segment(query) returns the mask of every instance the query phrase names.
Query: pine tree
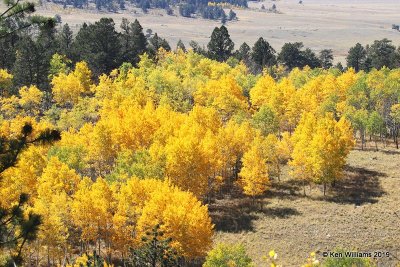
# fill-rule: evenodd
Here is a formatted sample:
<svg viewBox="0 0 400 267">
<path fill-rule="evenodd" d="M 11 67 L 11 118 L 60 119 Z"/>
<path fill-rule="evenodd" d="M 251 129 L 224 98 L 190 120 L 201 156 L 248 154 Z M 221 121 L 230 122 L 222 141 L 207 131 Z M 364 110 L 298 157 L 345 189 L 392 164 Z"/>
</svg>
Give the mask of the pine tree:
<svg viewBox="0 0 400 267">
<path fill-rule="evenodd" d="M 50 66 L 50 62 L 52 55 L 56 52 L 55 32 L 53 28 L 46 27 L 41 29 L 37 38 L 33 39 L 28 35 L 24 36 L 22 40 L 18 43 L 16 55 L 16 60 L 13 65 L 14 83 L 18 87 L 26 85 L 36 85 L 42 90 L 49 90 L 49 82 L 48 77 Z"/>
<path fill-rule="evenodd" d="M 347 61 L 347 67 L 351 67 L 355 69 L 356 73 L 357 72 L 366 68 L 365 64 L 367 56 L 367 53 L 364 47 L 359 43 L 357 43 L 354 47 L 350 48 L 346 59 Z"/>
<path fill-rule="evenodd" d="M 160 224 L 156 224 L 151 230 L 146 232 L 142 239 L 142 244 L 139 248 L 131 249 L 129 262 L 134 266 L 145 266 L 156 267 L 160 265 L 164 267 L 171 267 L 178 266 L 178 262 L 179 256 L 176 250 L 172 247 L 172 243 L 173 239 L 169 237 L 165 238 L 164 233 L 160 228 Z"/>
<path fill-rule="evenodd" d="M 297 43 L 286 43 L 284 44 L 278 57 L 278 61 L 283 64 L 290 70 L 296 67 L 302 67 L 304 62 L 302 55 L 301 49 L 303 48 L 303 43 L 299 42 L 295 42 Z"/>
<path fill-rule="evenodd" d="M 184 52 L 185 52 L 187 51 L 185 46 L 183 42 L 182 42 L 180 38 L 179 41 L 178 41 L 176 49 L 177 51 L 180 50 Z"/>
<path fill-rule="evenodd" d="M 210 41 L 207 46 L 208 48 L 208 53 L 210 58 L 221 62 L 227 60 L 232 54 L 232 52 L 234 48 L 234 44 L 232 40 L 231 41 L 230 36 L 226 27 L 225 26 L 221 26 L 220 28 L 217 27 L 213 30 Z"/>
<path fill-rule="evenodd" d="M 120 56 L 121 48 L 119 36 L 115 29 L 115 24 L 112 18 L 103 18 L 93 24 L 88 25 L 84 24 L 78 32 L 73 44 L 74 55 L 73 60 L 76 61 L 86 61 L 96 77 L 104 73 L 107 73 L 116 68 L 121 64 Z"/>
<path fill-rule="evenodd" d="M 164 39 L 160 37 L 159 37 L 157 33 L 156 33 L 151 37 L 149 39 L 149 45 L 148 50 L 150 54 L 154 57 L 158 52 L 159 49 L 162 48 L 167 51 L 171 51 L 171 48 L 168 42 Z"/>
<path fill-rule="evenodd" d="M 125 62 L 131 63 L 135 66 L 139 61 L 139 56 L 145 52 L 147 48 L 147 40 L 143 32 L 143 28 L 142 27 L 137 19 L 132 23 L 131 23 L 126 19 L 124 17 L 120 26 L 122 30 L 120 38 L 121 38 L 122 52 L 122 61 Z"/>
<path fill-rule="evenodd" d="M 261 37 L 256 41 L 256 42 L 253 47 L 251 56 L 253 60 L 258 66 L 261 69 L 265 67 L 269 67 L 275 65 L 276 63 L 275 51 L 270 45 L 270 44 Z"/>
<path fill-rule="evenodd" d="M 73 41 L 73 33 L 68 24 L 67 22 L 66 24 L 64 24 L 60 32 L 58 33 L 57 38 L 59 45 L 59 49 L 60 53 L 65 55 L 68 57 L 70 57 L 72 52 L 71 50 Z"/>
<path fill-rule="evenodd" d="M 332 67 L 333 65 L 332 60 L 333 62 L 333 57 L 332 50 L 330 49 L 325 49 L 321 51 L 320 50 L 319 59 L 321 63 L 321 67 L 325 69 L 328 69 Z"/>
<path fill-rule="evenodd" d="M 235 53 L 236 58 L 241 61 L 245 61 L 243 62 L 248 63 L 249 60 L 251 56 L 251 49 L 247 43 L 245 41 Z"/>
</svg>

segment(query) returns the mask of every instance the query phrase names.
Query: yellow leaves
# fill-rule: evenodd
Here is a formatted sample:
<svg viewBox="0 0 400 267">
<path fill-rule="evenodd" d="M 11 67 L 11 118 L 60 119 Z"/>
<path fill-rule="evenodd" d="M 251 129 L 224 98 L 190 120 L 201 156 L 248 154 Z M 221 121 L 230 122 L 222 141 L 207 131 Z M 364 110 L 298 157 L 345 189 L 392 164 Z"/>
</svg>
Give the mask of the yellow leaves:
<svg viewBox="0 0 400 267">
<path fill-rule="evenodd" d="M 139 105 L 127 106 L 124 105 L 106 113 L 101 112 L 102 116 L 100 122 L 97 124 L 102 124 L 110 131 L 110 135 L 114 144 L 119 146 L 123 149 L 131 149 L 135 150 L 143 148 L 148 148 L 152 141 L 154 133 L 156 132 L 159 126 L 159 123 L 154 106 L 150 101 L 142 109 Z"/>
<path fill-rule="evenodd" d="M 268 172 L 268 166 L 266 162 L 267 161 L 265 145 L 264 140 L 260 137 L 254 138 L 254 140 L 249 150 L 244 153 L 242 160 L 243 166 L 239 174 L 240 179 L 239 183 L 243 189 L 243 190 L 246 195 L 255 196 L 259 195 L 265 192 L 268 188 L 270 184 Z"/>
<path fill-rule="evenodd" d="M 0 97 L 3 96 L 8 96 L 8 89 L 11 87 L 12 83 L 13 75 L 7 72 L 8 71 L 4 69 L 0 69 Z"/>
<path fill-rule="evenodd" d="M 259 79 L 254 87 L 251 89 L 250 94 L 250 99 L 253 106 L 260 107 L 263 105 L 268 103 L 271 98 L 274 91 L 276 91 L 276 84 L 274 80 L 271 76 L 267 75 L 265 75 Z"/>
<path fill-rule="evenodd" d="M 79 81 L 83 88 L 83 92 L 89 92 L 92 83 L 91 78 L 92 74 L 86 62 L 82 61 L 77 63 L 76 62 L 75 69 L 73 72 L 73 74 Z"/>
<path fill-rule="evenodd" d="M 81 93 L 84 92 L 84 88 L 79 79 L 75 76 L 71 74 L 67 75 L 62 73 L 54 77 L 51 83 L 53 87 L 52 89 L 54 100 L 58 103 L 62 104 L 71 103 L 77 103 L 79 99 Z"/>
<path fill-rule="evenodd" d="M 138 238 L 144 236 L 145 232 L 157 224 L 161 224 L 161 230 L 165 233 L 166 237 L 171 237 L 173 246 L 187 258 L 191 259 L 196 257 L 200 257 L 205 255 L 212 243 L 213 226 L 210 219 L 207 206 L 202 205 L 200 201 L 191 193 L 182 191 L 176 187 L 163 183 L 159 188 L 152 193 L 151 197 L 144 207 L 141 216 L 138 221 L 137 232 L 138 230 Z"/>
<path fill-rule="evenodd" d="M 113 193 L 111 189 L 104 179 L 100 178 L 93 182 L 88 178 L 83 178 L 79 184 L 73 200 L 71 213 L 74 224 L 82 229 L 81 239 L 85 241 L 91 241 L 95 242 L 100 239 L 104 239 L 109 242 L 111 237 L 110 233 L 112 228 L 112 216 L 115 203 L 114 202 Z"/>
<path fill-rule="evenodd" d="M 189 258 L 203 256 L 211 244 L 211 239 L 213 232 L 213 226 L 208 215 L 207 206 L 202 205 L 191 193 L 182 191 L 176 187 L 171 185 L 167 182 L 151 179 L 140 180 L 133 177 L 126 184 L 121 186 L 120 191 L 116 194 L 117 206 L 117 210 L 113 218 L 114 226 L 114 239 L 116 248 L 123 251 L 132 246 L 139 246 L 142 238 L 147 231 L 157 224 L 161 224 L 162 230 L 165 234 L 165 237 L 171 237 L 175 248 Z"/>
<path fill-rule="evenodd" d="M 210 106 L 216 108 L 220 112 L 222 116 L 225 120 L 230 118 L 231 116 L 239 111 L 245 111 L 247 107 L 246 99 L 243 95 L 243 90 L 231 76 L 224 76 L 217 80 L 211 80 L 202 87 L 201 87 L 194 93 L 194 97 L 195 103 L 204 106 Z"/>
<path fill-rule="evenodd" d="M 8 118 L 14 118 L 18 116 L 28 115 L 31 116 L 37 116 L 40 112 L 43 96 L 43 92 L 39 90 L 36 86 L 31 86 L 29 87 L 25 86 L 19 89 L 19 97 L 13 95 L 7 98 L 0 98 L 0 112 Z"/>
<path fill-rule="evenodd" d="M 391 112 L 390 114 L 393 119 L 396 123 L 400 124 L 400 104 L 396 104 L 391 107 Z"/>
<path fill-rule="evenodd" d="M 70 169 L 67 165 L 59 161 L 57 157 L 51 157 L 43 171 L 42 175 L 39 180 L 40 184 L 38 191 L 39 196 L 43 198 L 49 193 L 51 197 L 51 194 L 60 192 L 64 192 L 70 196 L 74 193 L 80 180 L 80 176 L 76 174 L 75 170 Z"/>
<path fill-rule="evenodd" d="M 64 104 L 69 103 L 73 104 L 77 103 L 81 94 L 90 92 L 91 80 L 91 72 L 85 62 L 78 62 L 75 67 L 74 71 L 68 74 L 62 73 L 56 76 L 54 76 L 51 82 L 53 95 L 55 101 L 60 104 Z"/>
<path fill-rule="evenodd" d="M 175 135 L 170 137 L 165 145 L 166 165 L 166 176 L 175 184 L 184 189 L 189 190 L 198 196 L 204 195 L 208 190 L 208 179 L 212 177 L 216 171 L 218 162 L 214 161 L 216 145 L 216 134 L 214 131 L 218 130 L 221 123 L 214 109 L 201 107 L 195 107 L 186 118 L 185 122 L 181 126 Z"/>
<path fill-rule="evenodd" d="M 1 174 L 0 185 L 0 206 L 4 207 L 8 207 L 13 203 L 17 202 L 21 193 L 25 193 L 31 195 L 31 203 L 37 195 L 38 180 L 42 173 L 43 168 L 45 167 L 47 162 L 46 159 L 47 148 L 43 147 L 31 146 L 20 155 L 20 159 L 16 166 L 8 169 Z"/>
<path fill-rule="evenodd" d="M 331 182 L 341 178 L 346 157 L 350 151 L 354 144 L 351 125 L 346 119 L 342 118 L 337 122 L 330 113 L 322 118 L 318 118 L 307 112 L 302 118 L 293 135 L 292 139 L 294 146 L 290 165 L 294 167 L 293 174 L 297 178 L 314 181 L 318 183 L 324 183 Z"/>
<path fill-rule="evenodd" d="M 67 240 L 69 233 L 69 229 L 72 225 L 70 211 L 71 198 L 75 192 L 80 181 L 80 177 L 76 174 L 74 170 L 69 169 L 67 165 L 61 162 L 53 156 L 48 162 L 41 176 L 38 180 L 38 194 L 34 206 L 34 212 L 43 216 L 43 222 L 40 227 L 39 238 L 41 246 L 47 246 L 50 252 L 61 254 L 65 251 L 67 244 Z"/>
<path fill-rule="evenodd" d="M 28 87 L 24 86 L 19 91 L 20 98 L 19 103 L 23 108 L 31 108 L 36 106 L 36 107 L 40 104 L 42 100 L 43 94 L 36 86 L 32 86 Z"/>
</svg>

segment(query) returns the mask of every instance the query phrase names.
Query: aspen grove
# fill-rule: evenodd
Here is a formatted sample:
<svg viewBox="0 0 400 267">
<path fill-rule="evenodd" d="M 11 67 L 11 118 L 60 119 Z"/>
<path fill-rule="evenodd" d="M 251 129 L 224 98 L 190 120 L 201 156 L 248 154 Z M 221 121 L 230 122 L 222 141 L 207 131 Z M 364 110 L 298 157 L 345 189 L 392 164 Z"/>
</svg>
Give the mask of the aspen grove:
<svg viewBox="0 0 400 267">
<path fill-rule="evenodd" d="M 2 142 L 20 137 L 23 126 L 31 124 L 33 131 L 28 138 L 33 141 L 44 129 L 57 129 L 61 134 L 61 140 L 53 143 L 32 143 L 22 150 L 15 164 L 0 173 L 0 207 L 7 209 L 16 205 L 23 193 L 30 196 L 24 205 L 26 216 L 31 213 L 40 215 L 41 221 L 36 239 L 21 246 L 0 247 L 6 255 L 14 255 L 20 247 L 24 260 L 33 266 L 46 265 L 75 265 L 92 260 L 86 255 L 96 255 L 104 260 L 105 264 L 128 263 L 146 247 L 153 232 L 159 247 L 167 247 L 179 262 L 192 262 L 204 258 L 212 247 L 214 228 L 207 206 L 217 195 L 230 190 L 240 190 L 255 201 L 273 186 L 271 181 L 280 179 L 281 169 L 286 164 L 290 169 L 290 175 L 304 185 L 317 184 L 325 191 L 342 179 L 347 156 L 358 141 L 363 146 L 368 135 L 372 140 L 398 143 L 400 120 L 400 69 L 386 69 L 356 72 L 352 67 L 344 71 L 334 68 L 327 69 L 303 67 L 288 71 L 281 67 L 266 68 L 260 75 L 251 74 L 243 63 L 216 61 L 190 51 L 168 52 L 161 48 L 154 59 L 143 53 L 137 66 L 124 64 L 110 73 L 94 77 L 87 64 L 82 61 L 70 67 L 66 56 L 54 54 L 51 65 L 50 92 L 31 85 L 21 87 L 18 94 L 7 94 L 13 75 L 5 70 L 0 70 L 0 134 Z"/>
</svg>

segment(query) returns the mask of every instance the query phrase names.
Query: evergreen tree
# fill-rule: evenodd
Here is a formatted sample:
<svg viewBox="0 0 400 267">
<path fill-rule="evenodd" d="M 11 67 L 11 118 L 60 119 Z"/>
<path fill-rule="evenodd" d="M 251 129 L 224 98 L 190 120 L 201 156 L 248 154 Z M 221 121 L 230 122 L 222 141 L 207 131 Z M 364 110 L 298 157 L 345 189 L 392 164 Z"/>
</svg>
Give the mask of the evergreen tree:
<svg viewBox="0 0 400 267">
<path fill-rule="evenodd" d="M 226 27 L 224 26 L 219 27 L 221 28 L 216 27 L 213 31 L 211 37 L 211 39 L 207 46 L 208 48 L 208 53 L 210 58 L 221 62 L 227 60 L 232 54 L 232 52 L 234 48 L 234 44 L 232 40 L 231 41 L 230 36 Z"/>
<path fill-rule="evenodd" d="M 278 56 L 278 61 L 284 65 L 290 70 L 296 67 L 302 67 L 303 65 L 303 58 L 301 50 L 302 49 L 304 45 L 300 42 L 295 42 L 297 43 L 285 43 L 282 48 L 281 51 Z"/>
<path fill-rule="evenodd" d="M 53 28 L 49 28 L 42 28 L 36 40 L 32 39 L 29 34 L 23 36 L 17 47 L 16 58 L 13 67 L 14 83 L 17 88 L 26 85 L 35 85 L 44 90 L 49 90 L 49 85 L 48 76 L 50 65 L 50 60 L 52 56 L 56 51 L 57 47 L 55 39 L 55 32 Z"/>
<path fill-rule="evenodd" d="M 325 49 L 321 51 L 319 55 L 319 60 L 321 63 L 321 67 L 325 69 L 328 69 L 332 67 L 333 65 L 333 57 L 332 50 L 330 49 Z"/>
<path fill-rule="evenodd" d="M 335 66 L 335 68 L 341 71 L 342 73 L 344 70 L 344 68 L 341 62 L 338 62 Z"/>
<path fill-rule="evenodd" d="M 168 42 L 164 39 L 160 37 L 159 37 L 157 33 L 156 33 L 151 37 L 149 39 L 149 53 L 154 56 L 155 56 L 160 48 L 162 48 L 166 50 L 167 51 L 171 51 L 171 48 Z"/>
<path fill-rule="evenodd" d="M 112 18 L 102 18 L 93 24 L 88 25 L 84 24 L 80 29 L 73 44 L 74 56 L 74 61 L 86 61 L 95 76 L 99 76 L 103 73 L 107 73 L 120 66 L 121 62 L 120 58 L 121 48 L 119 36 L 115 29 L 115 24 Z"/>
<path fill-rule="evenodd" d="M 355 69 L 356 73 L 357 72 L 365 68 L 365 66 L 367 55 L 366 49 L 359 43 L 357 43 L 354 47 L 350 48 L 346 59 L 347 61 L 347 67 L 351 67 Z"/>
<path fill-rule="evenodd" d="M 221 22 L 224 26 L 225 25 L 227 21 L 227 17 L 224 11 L 223 12 L 221 16 Z"/>
<path fill-rule="evenodd" d="M 67 22 L 66 24 L 64 24 L 60 32 L 58 33 L 57 38 L 59 45 L 59 49 L 60 53 L 65 55 L 68 57 L 70 57 L 71 53 L 71 49 L 74 38 L 73 37 L 73 33 L 68 24 Z"/>
<path fill-rule="evenodd" d="M 189 44 L 192 50 L 196 53 L 202 55 L 207 56 L 207 52 L 204 47 L 204 46 L 202 47 L 196 42 L 192 40 L 192 41 L 189 42 Z"/>
<path fill-rule="evenodd" d="M 256 42 L 253 47 L 251 55 L 252 59 L 257 65 L 259 69 L 266 67 L 272 66 L 276 64 L 276 60 L 275 51 L 270 45 L 270 44 L 261 37 L 256 41 Z"/>
<path fill-rule="evenodd" d="M 314 52 L 309 48 L 302 50 L 304 46 L 302 42 L 298 42 L 294 43 L 285 43 L 281 50 L 281 51 L 278 57 L 278 61 L 286 66 L 290 70 L 297 67 L 301 68 L 305 66 L 308 66 L 312 68 L 321 67 L 321 63 Z"/>
<path fill-rule="evenodd" d="M 385 38 L 381 40 L 377 40 L 371 45 L 367 51 L 367 55 L 371 60 L 371 64 L 373 68 L 380 69 L 385 66 L 391 69 L 395 67 L 398 62 L 398 58 L 396 52 L 396 48 L 393 44 L 392 46 L 392 41 Z"/>
<path fill-rule="evenodd" d="M 31 15 L 35 10 L 34 4 L 30 2 L 23 2 L 12 0 L 5 1 L 6 8 L 0 14 L 0 68 L 11 69 L 16 59 L 16 50 L 17 44 L 20 39 L 19 32 L 32 26 L 32 25 L 52 27 L 55 25 L 54 19 L 35 15 Z"/>
<path fill-rule="evenodd" d="M 303 51 L 301 51 L 301 52 L 302 61 L 300 67 L 308 66 L 311 68 L 316 68 L 321 67 L 321 63 L 319 59 L 316 55 L 311 49 L 307 48 Z"/>
<path fill-rule="evenodd" d="M 0 39 L 10 35 L 19 31 L 30 27 L 33 25 L 52 27 L 56 24 L 53 18 L 48 18 L 36 15 L 30 15 L 35 11 L 35 7 L 33 3 L 29 2 L 23 2 L 12 0 L 5 0 L 6 9 L 0 13 Z"/>
<path fill-rule="evenodd" d="M 0 68 L 9 69 L 11 69 L 15 60 L 16 52 L 16 48 L 17 44 L 20 39 L 19 35 L 17 33 L 13 33 L 1 38 L 0 39 Z"/>
<path fill-rule="evenodd" d="M 231 21 L 237 19 L 237 16 L 235 12 L 231 9 L 229 12 L 228 19 Z"/>
<path fill-rule="evenodd" d="M 235 53 L 236 58 L 241 61 L 248 62 L 251 56 L 251 49 L 247 43 L 245 41 Z"/>
<path fill-rule="evenodd" d="M 122 57 L 122 61 L 131 63 L 134 65 L 139 62 L 139 56 L 145 52 L 147 47 L 147 40 L 143 32 L 143 28 L 142 27 L 137 19 L 131 24 L 127 19 L 123 18 L 120 28 L 122 29 L 121 33 Z"/>
<path fill-rule="evenodd" d="M 186 48 L 184 44 L 181 40 L 180 38 L 179 41 L 178 41 L 176 50 L 180 50 L 179 49 L 185 52 L 186 52 Z"/>
<path fill-rule="evenodd" d="M 136 249 L 131 249 L 130 263 L 134 266 L 144 266 L 155 267 L 159 266 L 166 267 L 171 267 L 178 266 L 178 255 L 176 251 L 171 246 L 172 242 L 172 238 L 163 238 L 164 234 L 160 229 L 160 225 L 158 224 L 152 228 L 151 231 L 147 231 L 145 236 L 142 237 L 143 245 Z"/>
</svg>

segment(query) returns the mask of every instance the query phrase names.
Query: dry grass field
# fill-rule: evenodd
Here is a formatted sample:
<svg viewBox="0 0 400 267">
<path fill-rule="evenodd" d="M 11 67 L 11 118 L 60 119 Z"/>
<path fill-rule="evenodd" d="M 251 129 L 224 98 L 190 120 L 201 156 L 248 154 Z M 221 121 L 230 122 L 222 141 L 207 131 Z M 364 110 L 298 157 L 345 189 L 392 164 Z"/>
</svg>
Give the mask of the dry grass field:
<svg viewBox="0 0 400 267">
<path fill-rule="evenodd" d="M 269 250 L 274 249 L 278 254 L 279 263 L 290 267 L 299 266 L 304 263 L 310 252 L 317 251 L 319 259 L 323 259 L 321 255 L 323 251 L 331 251 L 338 248 L 356 249 L 363 252 L 386 251 L 391 252 L 391 257 L 379 259 L 379 266 L 393 267 L 400 263 L 400 151 L 393 148 L 383 148 L 376 152 L 371 143 L 371 148 L 363 151 L 357 149 L 351 152 L 346 169 L 345 179 L 329 190 L 326 197 L 323 196 L 322 189 L 315 186 L 306 188 L 306 196 L 303 195 L 303 186 L 297 182 L 288 178 L 287 174 L 283 176 L 281 182 L 275 182 L 269 192 L 262 198 L 263 208 L 259 205 L 252 206 L 248 199 L 236 196 L 231 198 L 217 200 L 210 208 L 217 230 L 215 242 L 240 242 L 244 244 L 257 266 L 262 266 L 262 256 L 267 254 Z"/>
<path fill-rule="evenodd" d="M 298 4 L 298 0 L 281 0 L 275 1 L 267 0 L 263 2 L 249 2 L 249 10 L 234 9 L 240 20 L 226 24 L 237 47 L 244 41 L 252 45 L 260 35 L 267 39 L 278 52 L 285 42 L 301 41 L 307 46 L 317 51 L 327 48 L 333 49 L 336 60 L 345 63 L 345 56 L 349 48 L 358 42 L 365 44 L 370 43 L 377 39 L 387 38 L 393 40 L 395 45 L 400 45 L 400 32 L 391 29 L 392 24 L 400 24 L 400 5 L 398 0 L 303 0 L 303 4 Z M 151 29 L 167 39 L 174 46 L 180 38 L 187 44 L 193 40 L 205 45 L 209 40 L 210 35 L 214 27 L 220 25 L 219 21 L 186 18 L 178 16 L 169 16 L 162 10 L 151 10 L 149 14 L 144 14 L 138 9 L 130 8 L 118 13 L 109 13 L 72 9 L 62 9 L 62 6 L 45 3 L 43 6 L 39 8 L 39 14 L 51 16 L 58 14 L 62 16 L 62 21 L 74 26 L 87 22 L 93 22 L 103 17 L 112 17 L 118 25 L 123 17 L 133 20 L 137 18 L 145 29 Z M 267 8 L 271 7 L 274 2 L 281 14 L 262 12 L 260 8 L 262 4 Z"/>
</svg>

